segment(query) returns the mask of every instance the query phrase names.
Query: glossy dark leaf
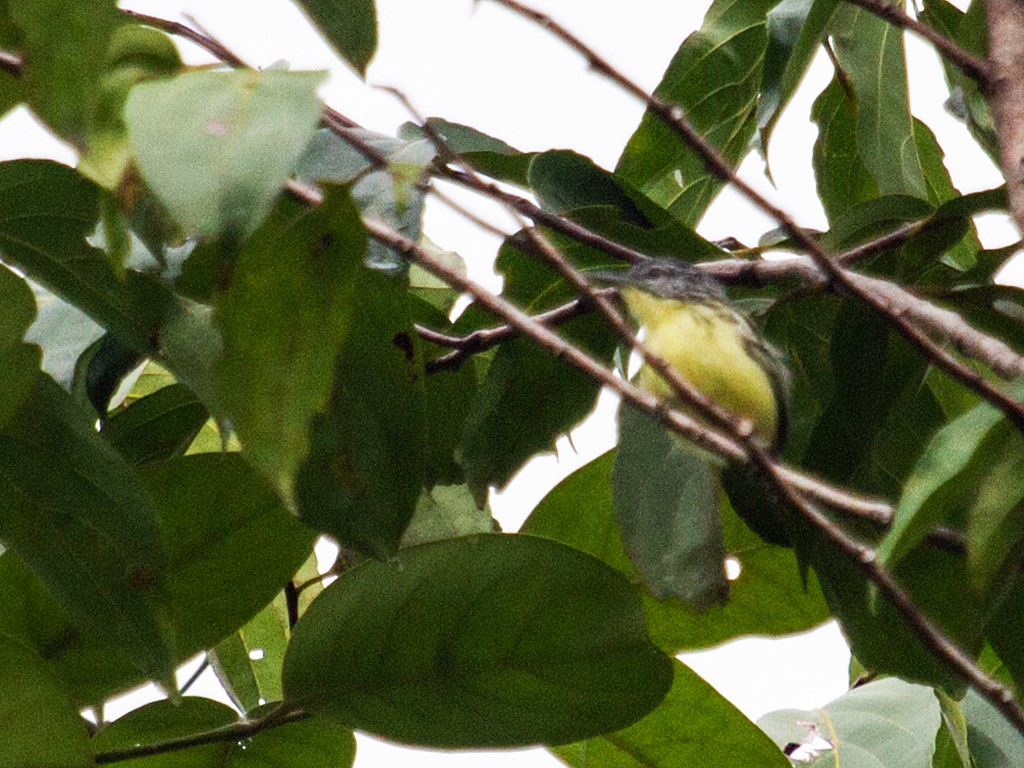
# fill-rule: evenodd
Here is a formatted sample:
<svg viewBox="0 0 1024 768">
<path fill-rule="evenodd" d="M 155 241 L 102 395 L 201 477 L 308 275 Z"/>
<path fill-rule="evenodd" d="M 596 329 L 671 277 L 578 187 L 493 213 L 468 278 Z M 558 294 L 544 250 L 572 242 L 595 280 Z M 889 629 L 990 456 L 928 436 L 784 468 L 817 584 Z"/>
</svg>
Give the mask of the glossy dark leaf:
<svg viewBox="0 0 1024 768">
<path fill-rule="evenodd" d="M 679 600 L 659 600 L 643 595 L 653 641 L 668 652 L 706 648 L 745 635 L 782 635 L 809 629 L 827 619 L 828 611 L 813 573 L 804 586 L 793 550 L 766 544 L 726 506 L 722 519 L 723 536 L 726 555 L 736 560 L 741 575 L 731 583 L 729 603 L 698 613 Z M 557 540 L 593 555 L 635 580 L 635 572 L 624 551 L 618 527 L 614 524 L 610 481 L 615 454 L 608 453 L 567 477 L 539 503 L 521 530 Z"/>
<path fill-rule="evenodd" d="M 348 725 L 401 742 L 438 747 L 514 746 L 535 743 L 563 743 L 626 726 L 656 706 L 671 683 L 671 663 L 649 643 L 639 600 L 627 582 L 597 560 L 555 542 L 532 537 L 483 534 L 405 549 L 390 563 L 370 561 L 348 571 L 316 600 L 296 628 L 284 666 L 285 701 Z"/>
<path fill-rule="evenodd" d="M 677 659 L 673 662 L 674 681 L 671 689 L 660 705 L 645 717 L 625 729 L 577 743 L 553 748 L 553 752 L 568 765 L 579 768 L 595 765 L 607 765 L 619 768 L 689 768 L 698 764 L 703 768 L 733 768 L 740 765 L 755 765 L 759 768 L 787 768 L 791 764 L 770 739 L 712 687 Z"/>
<path fill-rule="evenodd" d="M 356 70 L 361 76 L 365 77 L 367 66 L 375 53 L 377 45 L 377 20 L 374 0 L 299 0 L 298 3 L 336 52 Z"/>
<path fill-rule="evenodd" d="M 678 597 L 699 611 L 726 601 L 728 593 L 724 562 L 725 556 L 719 517 L 720 467 L 709 457 L 688 446 L 649 416 L 626 406 L 619 414 L 619 447 L 612 476 L 612 494 L 616 522 L 621 530 L 624 547 L 648 590 L 656 598 Z"/>
</svg>

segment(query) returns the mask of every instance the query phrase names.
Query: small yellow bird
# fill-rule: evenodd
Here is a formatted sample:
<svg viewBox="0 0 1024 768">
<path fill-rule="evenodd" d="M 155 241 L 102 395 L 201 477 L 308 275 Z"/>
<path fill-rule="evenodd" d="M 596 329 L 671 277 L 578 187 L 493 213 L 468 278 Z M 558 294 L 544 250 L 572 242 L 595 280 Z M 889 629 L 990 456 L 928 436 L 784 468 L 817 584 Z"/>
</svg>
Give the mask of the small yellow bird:
<svg viewBox="0 0 1024 768">
<path fill-rule="evenodd" d="M 649 351 L 665 360 L 701 393 L 737 417 L 751 419 L 755 428 L 754 434 L 767 448 L 778 449 L 785 440 L 787 371 L 778 354 L 754 329 L 748 319 L 731 305 L 720 282 L 708 273 L 685 262 L 664 258 L 650 258 L 622 271 L 595 271 L 587 274 L 597 281 L 617 286 L 622 299 L 645 334 L 644 342 Z M 639 373 L 638 384 L 659 396 L 672 396 L 672 388 L 660 375 L 645 365 Z"/>
</svg>

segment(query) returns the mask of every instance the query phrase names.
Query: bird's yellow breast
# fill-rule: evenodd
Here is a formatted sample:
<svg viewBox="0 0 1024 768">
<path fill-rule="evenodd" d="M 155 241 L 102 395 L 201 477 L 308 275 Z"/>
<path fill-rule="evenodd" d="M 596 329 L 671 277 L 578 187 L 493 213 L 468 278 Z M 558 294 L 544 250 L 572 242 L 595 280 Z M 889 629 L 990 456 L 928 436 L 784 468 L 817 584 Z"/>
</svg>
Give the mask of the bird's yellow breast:
<svg viewBox="0 0 1024 768">
<path fill-rule="evenodd" d="M 778 427 L 777 401 L 769 375 L 751 355 L 745 334 L 750 332 L 745 320 L 726 305 L 700 303 L 661 298 L 629 286 L 622 291 L 623 297 L 639 323 L 646 331 L 645 344 L 652 353 L 666 360 L 692 385 L 710 399 L 736 416 L 748 418 L 754 423 L 756 435 L 768 445 L 774 442 Z M 668 396 L 673 393 L 667 382 L 645 365 L 637 379 L 641 386 L 659 395 Z"/>
</svg>

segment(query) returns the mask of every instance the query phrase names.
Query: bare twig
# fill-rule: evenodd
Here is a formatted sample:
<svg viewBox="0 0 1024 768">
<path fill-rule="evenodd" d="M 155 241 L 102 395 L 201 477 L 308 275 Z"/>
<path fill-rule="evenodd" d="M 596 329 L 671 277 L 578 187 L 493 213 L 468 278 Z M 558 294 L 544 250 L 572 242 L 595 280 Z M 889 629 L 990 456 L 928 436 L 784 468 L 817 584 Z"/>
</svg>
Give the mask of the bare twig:
<svg viewBox="0 0 1024 768">
<path fill-rule="evenodd" d="M 902 313 L 893 313 L 887 301 L 867 291 L 807 232 L 803 229 L 783 210 L 771 202 L 738 176 L 728 162 L 709 141 L 699 134 L 686 118 L 680 107 L 650 94 L 615 68 L 577 37 L 547 16 L 514 0 L 493 0 L 545 28 L 583 56 L 592 68 L 647 105 L 649 111 L 678 136 L 691 150 L 701 157 L 709 172 L 731 184 L 756 206 L 778 222 L 797 245 L 808 253 L 822 271 L 833 288 L 854 297 L 879 314 L 909 343 L 926 358 L 949 375 L 975 392 L 1003 413 L 1019 431 L 1024 432 L 1024 407 L 979 374 L 933 342 Z"/>
<path fill-rule="evenodd" d="M 189 40 L 207 51 L 221 61 L 233 67 L 242 68 L 251 68 L 243 60 L 221 43 L 211 36 L 181 23 L 129 10 L 122 10 L 123 13 L 140 23 Z"/>
<path fill-rule="evenodd" d="M 901 5 L 879 0 L 845 0 L 850 4 L 860 7 L 898 27 L 911 31 L 931 43 L 937 50 L 941 56 L 952 63 L 984 87 L 990 76 L 988 63 L 978 58 L 974 54 L 960 46 L 931 27 L 911 17 L 903 11 Z"/>
<path fill-rule="evenodd" d="M 22 73 L 24 65 L 22 57 L 15 53 L 3 50 L 0 50 L 0 69 L 15 77 L 20 77 Z"/>
</svg>

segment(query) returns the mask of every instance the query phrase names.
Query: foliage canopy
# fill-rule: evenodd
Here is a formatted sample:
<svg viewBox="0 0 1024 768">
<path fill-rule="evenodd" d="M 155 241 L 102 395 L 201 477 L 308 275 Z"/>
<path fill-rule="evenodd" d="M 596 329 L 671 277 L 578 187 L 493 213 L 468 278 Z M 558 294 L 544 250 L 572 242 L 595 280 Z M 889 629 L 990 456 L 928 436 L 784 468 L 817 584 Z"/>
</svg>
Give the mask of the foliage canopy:
<svg viewBox="0 0 1024 768">
<path fill-rule="evenodd" d="M 784 766 L 801 755 L 815 765 L 981 767 L 1024 764 L 1024 583 L 1023 294 L 994 280 L 1015 249 L 983 249 L 972 217 L 1006 209 L 1021 223 L 1024 143 L 1005 116 L 1024 106 L 1013 61 L 1024 61 L 1021 12 L 1006 0 L 926 1 L 913 17 L 884 0 L 713 0 L 700 30 L 684 39 L 613 171 L 569 150 L 523 152 L 472 128 L 435 117 L 385 137 L 320 103 L 321 73 L 249 69 L 202 31 L 120 10 L 109 0 L 0 0 L 0 115 L 22 103 L 79 154 L 77 168 L 28 158 L 0 163 L 0 765 L 75 768 L 98 764 L 344 766 L 354 759 L 353 728 L 410 745 L 447 748 L 545 745 L 571 766 Z M 765 453 L 736 421 L 632 387 L 620 370 L 636 340 L 586 273 L 649 257 L 685 259 L 719 277 L 784 359 L 791 373 L 790 434 L 781 457 Z M 856 687 L 819 711 L 773 713 L 755 725 L 672 655 L 752 634 L 779 637 L 838 619 L 855 655 Z M 765 152 L 813 57 L 825 49 L 835 75 L 814 101 L 814 171 L 829 230 L 803 231 L 732 174 L 750 152 Z M 605 385 L 622 395 L 621 446 L 567 477 L 536 507 L 520 533 L 498 532 L 486 496 L 587 416 Z M 439 178 L 496 199 L 530 220 L 496 254 L 501 297 L 468 282 L 460 255 L 439 252 L 421 231 L 423 201 Z M 952 109 L 1007 176 L 1007 186 L 965 196 L 954 187 L 933 132 L 910 112 L 904 38 L 910 28 L 943 55 Z M 378 43 L 374 0 L 295 0 L 338 55 L 363 75 Z M 779 223 L 757 246 L 707 241 L 695 230 L 716 194 L 732 183 Z M 174 669 L 203 652 L 237 707 L 181 694 Z M 148 679 L 164 685 L 170 698 L 102 723 L 102 702 Z M 565 29 L 511 0 L 495 1 L 546 26 L 627 91 L 632 85 Z M 721 458 L 723 493 L 694 481 L 697 461 L 684 439 Z M 192 38 L 220 60 L 218 67 L 185 67 L 170 34 Z M 311 551 L 318 535 L 336 540 L 341 553 L 325 589 Z M 726 584 L 724 558 L 739 560 L 742 578 Z M 792 252 L 785 262 L 761 259 L 767 249 Z"/>
</svg>

